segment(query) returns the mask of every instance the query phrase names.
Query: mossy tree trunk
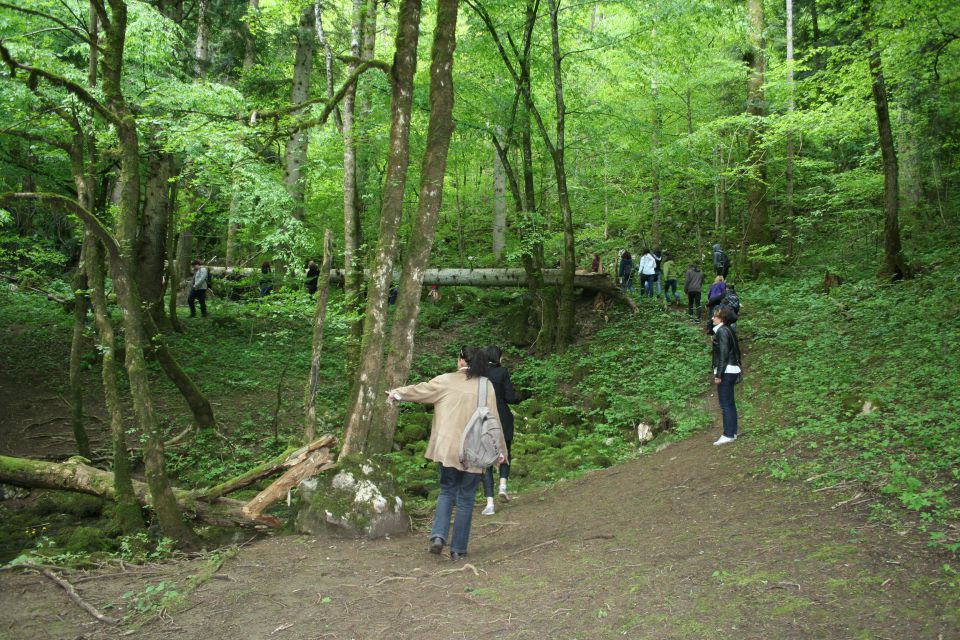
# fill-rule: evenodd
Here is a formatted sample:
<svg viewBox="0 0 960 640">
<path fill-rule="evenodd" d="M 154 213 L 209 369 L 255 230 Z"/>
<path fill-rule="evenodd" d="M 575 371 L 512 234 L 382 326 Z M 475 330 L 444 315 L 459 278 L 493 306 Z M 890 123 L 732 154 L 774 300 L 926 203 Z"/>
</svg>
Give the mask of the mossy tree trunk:
<svg viewBox="0 0 960 640">
<path fill-rule="evenodd" d="M 119 529 L 128 535 L 144 528 L 143 516 L 131 480 L 131 467 L 127 447 L 124 423 L 118 387 L 115 357 L 115 337 L 107 306 L 104 283 L 103 254 L 98 241 L 88 229 L 85 234 L 88 251 L 86 267 L 95 322 L 98 328 L 102 379 L 105 403 L 110 421 L 113 464 L 114 498 L 117 504 L 114 520 Z"/>
<path fill-rule="evenodd" d="M 770 243 L 770 235 L 766 194 L 767 188 L 767 172 L 762 141 L 763 120 L 766 115 L 764 88 L 766 65 L 766 55 L 764 34 L 765 22 L 763 0 L 747 0 L 750 46 L 747 56 L 749 67 L 749 74 L 747 86 L 747 113 L 752 117 L 747 140 L 747 160 L 748 172 L 746 176 L 747 216 L 745 252 L 750 245 L 763 245 Z M 761 267 L 760 263 L 750 263 L 751 275 L 757 275 Z"/>
<path fill-rule="evenodd" d="M 326 229 L 324 239 L 324 251 L 318 284 L 317 299 L 313 322 L 313 333 L 311 355 L 311 368 L 306 391 L 304 437 L 304 442 L 310 442 L 315 439 L 317 422 L 316 409 L 316 394 L 318 390 L 320 362 L 322 350 L 324 328 L 330 287 L 330 280 L 329 276 L 332 265 L 333 254 L 332 233 L 330 229 Z"/>
<path fill-rule="evenodd" d="M 84 409 L 83 396 L 83 383 L 81 377 L 81 370 L 83 351 L 83 341 L 87 315 L 86 280 L 84 276 L 84 264 L 88 256 L 88 247 L 85 239 L 82 245 L 80 258 L 73 282 L 74 290 L 74 323 L 71 342 L 69 372 L 71 407 L 71 422 L 78 453 L 88 459 L 92 458 L 89 438 L 84 425 L 83 413 Z"/>
</svg>

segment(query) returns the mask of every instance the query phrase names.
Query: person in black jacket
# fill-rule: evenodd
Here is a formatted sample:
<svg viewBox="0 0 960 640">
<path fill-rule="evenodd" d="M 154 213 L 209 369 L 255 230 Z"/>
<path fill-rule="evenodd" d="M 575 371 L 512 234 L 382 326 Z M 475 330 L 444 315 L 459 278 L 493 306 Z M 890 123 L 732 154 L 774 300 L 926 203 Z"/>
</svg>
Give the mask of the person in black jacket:
<svg viewBox="0 0 960 640">
<path fill-rule="evenodd" d="M 318 282 L 320 274 L 320 270 L 314 260 L 310 260 L 307 265 L 305 276 L 305 281 L 308 294 L 312 297 L 316 294 L 318 287 Z"/>
<path fill-rule="evenodd" d="M 495 391 L 498 415 L 500 419 L 504 438 L 507 448 L 507 461 L 499 465 L 499 497 L 508 502 L 507 483 L 511 458 L 510 453 L 514 432 L 514 418 L 508 404 L 517 404 L 518 400 L 510 379 L 509 372 L 501 364 L 502 350 L 496 346 L 490 346 L 485 349 L 489 363 L 489 367 L 485 375 L 491 382 Z M 493 483 L 493 466 L 484 470 L 483 481 L 486 505 L 481 515 L 495 515 Z"/>
<path fill-rule="evenodd" d="M 723 435 L 712 444 L 717 445 L 726 444 L 737 440 L 738 420 L 734 394 L 735 385 L 741 375 L 741 353 L 736 336 L 729 326 L 732 320 L 732 310 L 724 305 L 718 305 L 714 311 L 712 318 L 713 323 L 712 354 L 713 371 L 723 423 Z"/>
</svg>

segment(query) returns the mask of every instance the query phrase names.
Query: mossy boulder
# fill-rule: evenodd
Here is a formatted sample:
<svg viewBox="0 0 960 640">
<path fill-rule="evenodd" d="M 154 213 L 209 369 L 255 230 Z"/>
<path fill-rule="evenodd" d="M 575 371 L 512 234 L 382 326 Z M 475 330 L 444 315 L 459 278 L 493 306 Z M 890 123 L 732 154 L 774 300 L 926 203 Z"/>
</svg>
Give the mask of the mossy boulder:
<svg viewBox="0 0 960 640">
<path fill-rule="evenodd" d="M 295 520 L 295 529 L 300 532 L 316 535 L 330 533 L 346 537 L 374 539 L 405 533 L 409 530 L 410 520 L 404 509 L 404 501 L 400 495 L 392 475 L 384 468 L 369 460 L 349 461 L 338 465 L 337 473 L 303 481 L 299 487 L 301 500 Z"/>
<path fill-rule="evenodd" d="M 402 448 L 410 444 L 428 439 L 430 432 L 432 420 L 432 415 L 426 412 L 413 412 L 408 414 L 404 414 L 400 427 L 396 435 L 395 441 L 398 446 Z"/>
<path fill-rule="evenodd" d="M 39 515 L 60 514 L 70 515 L 77 519 L 99 517 L 103 511 L 104 505 L 104 500 L 98 497 L 74 492 L 50 491 L 39 497 L 36 503 L 35 509 Z"/>
<path fill-rule="evenodd" d="M 111 550 L 114 545 L 103 530 L 93 527 L 81 526 L 73 529 L 66 538 L 64 542 L 64 547 L 66 551 L 76 553 L 93 553 Z"/>
</svg>

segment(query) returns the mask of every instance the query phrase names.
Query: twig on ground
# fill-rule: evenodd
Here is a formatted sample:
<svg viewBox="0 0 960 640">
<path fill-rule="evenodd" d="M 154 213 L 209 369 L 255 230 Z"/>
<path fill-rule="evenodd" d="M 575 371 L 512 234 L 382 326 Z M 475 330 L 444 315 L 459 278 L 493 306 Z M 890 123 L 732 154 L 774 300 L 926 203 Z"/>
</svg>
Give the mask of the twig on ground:
<svg viewBox="0 0 960 640">
<path fill-rule="evenodd" d="M 864 494 L 861 492 L 857 492 L 855 495 L 832 506 L 831 509 L 834 510 L 855 500 L 861 497 Z"/>
<path fill-rule="evenodd" d="M 22 568 L 32 570 L 42 574 L 54 582 L 64 590 L 73 602 L 96 619 L 102 622 L 115 625 L 119 623 L 119 620 L 106 616 L 100 612 L 94 607 L 81 598 L 71 583 L 57 575 L 45 567 L 29 564 L 19 564 L 14 568 Z"/>
<path fill-rule="evenodd" d="M 468 563 L 459 568 L 441 571 L 433 575 L 436 576 L 441 576 L 450 574 L 463 572 L 468 570 L 472 571 L 475 576 L 479 577 L 479 572 L 473 564 Z"/>
<path fill-rule="evenodd" d="M 800 584 L 783 581 L 771 584 L 767 588 L 767 590 L 792 587 L 797 589 L 799 592 L 801 589 Z"/>
<path fill-rule="evenodd" d="M 395 581 L 410 580 L 417 580 L 421 577 L 413 576 L 392 576 L 384 578 L 377 582 L 374 586 L 379 586 L 386 583 Z"/>
<path fill-rule="evenodd" d="M 545 542 L 534 545 L 506 555 L 492 561 L 491 564 L 496 564 L 504 561 L 512 557 L 549 545 L 558 543 L 558 539 L 553 539 Z"/>
</svg>

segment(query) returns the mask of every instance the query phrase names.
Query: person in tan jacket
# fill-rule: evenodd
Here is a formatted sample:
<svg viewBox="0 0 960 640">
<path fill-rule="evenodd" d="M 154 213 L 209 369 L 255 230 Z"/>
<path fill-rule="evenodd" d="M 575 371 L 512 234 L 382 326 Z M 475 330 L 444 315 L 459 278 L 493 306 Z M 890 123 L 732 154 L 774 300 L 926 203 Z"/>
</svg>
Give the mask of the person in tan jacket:
<svg viewBox="0 0 960 640">
<path fill-rule="evenodd" d="M 465 427 L 478 405 L 480 379 L 486 383 L 489 411 L 499 420 L 494 386 L 484 377 L 488 364 L 487 354 L 481 349 L 465 347 L 459 353 L 457 371 L 438 376 L 427 382 L 393 389 L 386 392 L 392 402 L 409 401 L 435 405 L 430 439 L 425 453 L 426 458 L 439 464 L 440 488 L 434 521 L 430 534 L 430 552 L 439 555 L 449 538 L 451 559 L 455 561 L 464 557 L 467 553 L 475 495 L 483 470 L 479 468 L 463 468 L 459 459 L 460 442 Z M 449 536 L 450 521 L 456 507 L 452 540 Z M 501 438 L 501 451 L 507 452 L 506 444 Z"/>
</svg>

